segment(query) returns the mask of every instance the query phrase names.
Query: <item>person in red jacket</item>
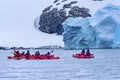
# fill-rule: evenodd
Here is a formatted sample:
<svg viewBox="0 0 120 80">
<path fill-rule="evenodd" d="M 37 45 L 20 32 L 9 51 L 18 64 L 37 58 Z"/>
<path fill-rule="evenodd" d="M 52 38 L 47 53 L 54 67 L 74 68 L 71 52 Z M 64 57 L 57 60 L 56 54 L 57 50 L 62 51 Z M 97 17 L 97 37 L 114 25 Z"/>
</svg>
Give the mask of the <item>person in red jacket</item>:
<svg viewBox="0 0 120 80">
<path fill-rule="evenodd" d="M 14 52 L 14 57 L 16 55 L 17 51 L 15 49 Z"/>
<path fill-rule="evenodd" d="M 85 51 L 84 48 L 80 54 L 81 55 L 83 55 L 84 57 L 85 53 Z"/>
<path fill-rule="evenodd" d="M 27 49 L 26 58 L 27 59 L 29 59 L 30 55 L 30 51 L 28 50 Z"/>
<path fill-rule="evenodd" d="M 35 53 L 35 59 L 39 59 L 40 55 L 40 53 L 41 52 L 37 51 Z"/>
<path fill-rule="evenodd" d="M 21 59 L 21 53 L 20 55 L 19 51 L 15 51 L 14 49 L 14 59 Z"/>
<path fill-rule="evenodd" d="M 89 53 L 89 48 L 86 52 L 85 56 L 91 56 L 90 51 Z"/>
</svg>

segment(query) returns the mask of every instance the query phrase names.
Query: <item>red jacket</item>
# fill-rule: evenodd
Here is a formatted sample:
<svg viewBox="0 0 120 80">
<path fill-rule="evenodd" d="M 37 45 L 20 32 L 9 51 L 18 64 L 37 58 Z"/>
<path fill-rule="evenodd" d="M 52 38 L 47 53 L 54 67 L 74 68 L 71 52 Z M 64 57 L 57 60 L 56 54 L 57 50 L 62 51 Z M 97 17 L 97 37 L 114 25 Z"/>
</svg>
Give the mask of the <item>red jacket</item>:
<svg viewBox="0 0 120 80">
<path fill-rule="evenodd" d="M 85 56 L 86 54 L 86 56 L 90 56 L 90 52 L 86 52 Z"/>
<path fill-rule="evenodd" d="M 81 52 L 80 55 L 85 55 L 85 53 L 83 52 Z"/>
</svg>

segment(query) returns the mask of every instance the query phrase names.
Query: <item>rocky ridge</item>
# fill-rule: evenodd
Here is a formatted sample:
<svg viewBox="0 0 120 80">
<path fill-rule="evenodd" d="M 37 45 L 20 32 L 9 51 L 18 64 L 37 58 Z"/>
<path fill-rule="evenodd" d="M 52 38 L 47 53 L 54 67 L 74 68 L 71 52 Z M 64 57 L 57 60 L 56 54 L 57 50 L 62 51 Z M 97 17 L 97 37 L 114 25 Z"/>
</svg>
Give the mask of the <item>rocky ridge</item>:
<svg viewBox="0 0 120 80">
<path fill-rule="evenodd" d="M 87 17 L 91 17 L 91 14 L 89 12 L 90 10 L 88 8 L 76 6 L 76 3 L 78 3 L 78 1 L 74 1 L 68 2 L 68 0 L 55 0 L 53 3 L 53 5 L 51 5 L 45 8 L 40 16 L 39 20 L 39 24 L 38 29 L 43 32 L 51 34 L 53 33 L 57 33 L 57 35 L 61 35 L 63 32 L 63 28 L 62 24 L 66 19 L 70 17 L 75 17 L 73 18 L 77 17 L 81 17 L 85 18 Z M 63 6 L 59 9 L 58 6 L 61 5 Z M 95 1 L 103 1 L 101 0 L 92 0 Z"/>
</svg>

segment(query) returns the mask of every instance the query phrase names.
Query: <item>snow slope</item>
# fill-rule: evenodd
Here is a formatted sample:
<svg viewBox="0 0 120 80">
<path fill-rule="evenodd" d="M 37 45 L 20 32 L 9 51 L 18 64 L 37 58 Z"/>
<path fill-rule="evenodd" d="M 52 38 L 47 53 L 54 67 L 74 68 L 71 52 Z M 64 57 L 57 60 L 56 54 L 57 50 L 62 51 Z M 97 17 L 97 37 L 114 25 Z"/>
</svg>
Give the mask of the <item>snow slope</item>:
<svg viewBox="0 0 120 80">
<path fill-rule="evenodd" d="M 0 46 L 9 46 L 7 47 L 15 46 L 32 47 L 44 46 L 49 45 L 59 45 L 64 46 L 63 40 L 62 36 L 56 36 L 55 34 L 51 35 L 37 31 L 34 27 L 34 21 L 41 13 L 43 9 L 50 5 L 52 5 L 54 0 L 20 0 L 0 0 Z M 91 14 L 93 14 L 97 11 L 96 10 L 104 6 L 108 3 L 111 3 L 116 5 L 120 5 L 120 4 L 119 0 L 105 0 L 98 2 L 99 1 L 85 0 L 77 0 L 80 1 L 76 4 L 79 5 L 81 7 L 85 7 L 90 8 Z M 70 1 L 74 1 L 72 0 L 68 0 L 68 2 Z M 58 6 L 59 7 L 62 5 Z M 61 1 L 63 0 L 59 0 Z"/>
</svg>

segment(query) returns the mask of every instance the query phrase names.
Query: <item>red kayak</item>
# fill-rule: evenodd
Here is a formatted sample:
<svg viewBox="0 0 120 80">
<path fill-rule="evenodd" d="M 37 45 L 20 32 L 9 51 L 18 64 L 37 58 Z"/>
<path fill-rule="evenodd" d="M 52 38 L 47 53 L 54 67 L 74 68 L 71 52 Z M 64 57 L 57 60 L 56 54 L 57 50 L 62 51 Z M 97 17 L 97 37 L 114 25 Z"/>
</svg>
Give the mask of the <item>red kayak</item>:
<svg viewBox="0 0 120 80">
<path fill-rule="evenodd" d="M 27 60 L 50 60 L 55 59 L 59 59 L 61 57 L 56 57 L 53 55 L 48 55 L 50 56 L 44 55 L 40 55 L 38 56 L 32 55 L 31 54 Z"/>
<path fill-rule="evenodd" d="M 56 57 L 53 55 L 48 55 L 50 56 L 46 55 L 43 54 L 38 56 L 32 55 L 30 55 L 27 59 L 28 60 L 48 60 L 55 59 L 59 59 L 61 57 Z M 25 55 L 23 55 L 19 57 L 9 56 L 6 58 L 11 59 L 16 59 L 17 60 L 22 59 L 26 59 L 26 55 L 25 57 Z"/>
<path fill-rule="evenodd" d="M 72 57 L 75 58 L 83 59 L 86 58 L 84 59 L 89 58 L 94 58 L 94 55 L 92 53 L 90 56 L 86 56 L 77 54 L 73 54 Z"/>
<path fill-rule="evenodd" d="M 13 59 L 18 60 L 23 58 L 19 57 L 9 56 L 6 58 L 11 59 Z"/>
</svg>

